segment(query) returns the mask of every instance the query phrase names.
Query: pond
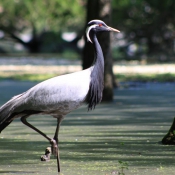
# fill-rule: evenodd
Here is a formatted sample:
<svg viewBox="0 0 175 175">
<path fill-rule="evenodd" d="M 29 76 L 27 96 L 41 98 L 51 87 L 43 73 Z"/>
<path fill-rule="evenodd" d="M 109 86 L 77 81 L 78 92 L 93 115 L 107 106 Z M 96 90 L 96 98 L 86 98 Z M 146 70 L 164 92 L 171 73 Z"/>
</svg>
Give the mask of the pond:
<svg viewBox="0 0 175 175">
<path fill-rule="evenodd" d="M 96 109 L 88 113 L 86 105 L 78 109 L 67 115 L 61 126 L 59 141 L 60 141 L 60 151 L 62 171 L 64 175 L 87 175 L 91 174 L 96 175 L 109 175 L 122 171 L 127 175 L 164 175 L 171 174 L 175 171 L 174 146 L 163 146 L 160 142 L 163 137 L 167 132 L 175 115 L 175 83 L 138 83 L 133 85 L 133 82 L 128 82 L 132 85 L 127 88 L 115 89 L 114 101 L 110 103 L 102 103 L 96 107 Z M 40 162 L 40 157 L 44 152 L 45 148 L 50 145 L 46 140 L 33 131 L 22 124 L 18 118 L 0 134 L 0 174 L 57 174 L 56 159 L 52 159 L 48 162 Z M 4 81 L 0 81 L 0 106 L 13 96 L 23 92 L 37 83 L 33 82 Z M 30 121 L 50 136 L 54 134 L 56 124 L 56 120 L 49 116 L 39 116 L 30 117 Z"/>
</svg>

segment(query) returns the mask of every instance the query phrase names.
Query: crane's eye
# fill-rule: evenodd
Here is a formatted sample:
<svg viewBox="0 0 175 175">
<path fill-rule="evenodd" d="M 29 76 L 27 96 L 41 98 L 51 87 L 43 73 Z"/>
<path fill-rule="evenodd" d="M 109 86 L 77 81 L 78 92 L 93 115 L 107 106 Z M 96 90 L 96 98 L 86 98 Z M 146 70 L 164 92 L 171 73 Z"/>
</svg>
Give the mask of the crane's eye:
<svg viewBox="0 0 175 175">
<path fill-rule="evenodd" d="M 100 27 L 103 25 L 100 23 L 99 26 Z"/>
</svg>

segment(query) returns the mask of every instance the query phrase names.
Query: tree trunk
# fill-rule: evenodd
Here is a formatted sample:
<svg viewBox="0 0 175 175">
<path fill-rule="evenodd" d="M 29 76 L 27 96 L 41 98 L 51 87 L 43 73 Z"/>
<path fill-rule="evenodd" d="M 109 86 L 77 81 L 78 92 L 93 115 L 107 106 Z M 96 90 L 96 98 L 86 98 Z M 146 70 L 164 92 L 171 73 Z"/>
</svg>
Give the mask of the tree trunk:
<svg viewBox="0 0 175 175">
<path fill-rule="evenodd" d="M 163 137 L 162 142 L 162 144 L 173 145 L 175 145 L 175 117 L 172 124 L 172 125 L 167 134 Z"/>
<path fill-rule="evenodd" d="M 109 101 L 113 100 L 113 80 L 112 61 L 111 51 L 110 40 L 110 33 L 108 32 L 101 34 L 98 35 L 99 42 L 102 48 L 105 62 L 104 81 L 103 101 Z M 88 0 L 87 7 L 87 22 L 94 19 L 99 19 L 103 21 L 108 25 L 110 26 L 111 22 L 111 0 Z M 83 52 L 83 69 L 85 69 L 91 66 L 94 58 L 94 53 L 93 49 L 92 44 L 86 42 Z"/>
</svg>

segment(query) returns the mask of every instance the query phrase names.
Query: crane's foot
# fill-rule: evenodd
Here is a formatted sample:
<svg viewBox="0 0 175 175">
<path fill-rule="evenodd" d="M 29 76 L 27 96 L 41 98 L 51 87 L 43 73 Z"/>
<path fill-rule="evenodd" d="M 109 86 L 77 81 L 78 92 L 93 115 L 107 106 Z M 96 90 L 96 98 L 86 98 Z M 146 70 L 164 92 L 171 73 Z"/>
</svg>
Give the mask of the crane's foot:
<svg viewBox="0 0 175 175">
<path fill-rule="evenodd" d="M 41 161 L 49 161 L 50 160 L 51 152 L 51 148 L 49 147 L 47 147 L 45 151 L 45 154 L 41 156 Z"/>
<path fill-rule="evenodd" d="M 53 139 L 50 141 L 51 147 L 47 147 L 45 151 L 45 154 L 41 156 L 41 161 L 49 161 L 52 153 L 56 158 L 58 155 L 58 147 L 57 142 Z"/>
<path fill-rule="evenodd" d="M 51 145 L 52 154 L 56 157 L 57 161 L 58 174 L 59 173 L 61 172 L 60 165 L 59 151 L 58 144 L 58 138 L 57 140 L 53 139 L 50 141 Z"/>
</svg>

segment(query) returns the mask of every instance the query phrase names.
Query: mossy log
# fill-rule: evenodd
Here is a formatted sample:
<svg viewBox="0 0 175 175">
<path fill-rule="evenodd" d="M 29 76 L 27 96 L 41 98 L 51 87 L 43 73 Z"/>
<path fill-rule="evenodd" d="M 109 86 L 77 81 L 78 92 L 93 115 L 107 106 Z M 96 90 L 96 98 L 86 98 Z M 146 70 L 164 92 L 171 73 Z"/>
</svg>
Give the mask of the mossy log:
<svg viewBox="0 0 175 175">
<path fill-rule="evenodd" d="M 171 145 L 175 145 L 175 117 L 173 121 L 173 122 L 167 134 L 163 137 L 162 142 L 162 144 Z"/>
</svg>

